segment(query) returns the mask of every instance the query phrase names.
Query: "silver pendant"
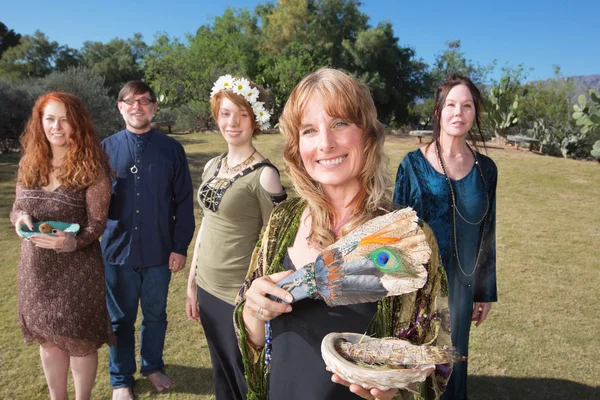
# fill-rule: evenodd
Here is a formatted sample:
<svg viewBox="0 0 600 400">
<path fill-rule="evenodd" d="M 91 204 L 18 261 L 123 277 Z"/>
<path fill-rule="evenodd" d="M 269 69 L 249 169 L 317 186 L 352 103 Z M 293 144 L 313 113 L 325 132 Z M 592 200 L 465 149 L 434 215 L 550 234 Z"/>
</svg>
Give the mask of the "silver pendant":
<svg viewBox="0 0 600 400">
<path fill-rule="evenodd" d="M 135 165 L 133 165 L 130 169 L 131 173 L 133 174 L 137 174 L 138 170 L 137 166 Z"/>
</svg>

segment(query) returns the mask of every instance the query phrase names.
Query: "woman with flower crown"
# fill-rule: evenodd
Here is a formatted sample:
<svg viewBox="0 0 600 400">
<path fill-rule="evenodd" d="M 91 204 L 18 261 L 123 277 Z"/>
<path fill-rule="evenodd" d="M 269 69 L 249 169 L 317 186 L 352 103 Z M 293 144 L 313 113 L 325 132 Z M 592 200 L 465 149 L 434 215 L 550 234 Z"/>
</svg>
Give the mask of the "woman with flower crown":
<svg viewBox="0 0 600 400">
<path fill-rule="evenodd" d="M 433 137 L 431 143 L 406 155 L 399 166 L 395 183 L 394 202 L 401 207 L 411 206 L 431 227 L 439 245 L 441 258 L 448 277 L 452 343 L 462 355 L 468 356 L 469 334 L 472 320 L 478 326 L 483 323 L 497 298 L 495 258 L 495 222 L 497 170 L 495 163 L 488 157 L 475 151 L 467 142 L 467 138 L 475 145 L 471 130 L 475 124 L 479 130 L 479 120 L 482 110 L 482 97 L 480 92 L 469 78 L 456 74 L 451 76 L 437 88 L 435 100 Z M 467 398 L 467 360 L 454 363 L 454 370 L 442 399 L 462 400 Z"/>
<path fill-rule="evenodd" d="M 232 321 L 235 298 L 244 280 L 253 250 L 263 226 L 268 220 L 274 205 L 287 197 L 285 189 L 281 185 L 277 168 L 261 155 L 253 145 L 253 137 L 261 131 L 269 128 L 270 113 L 265 109 L 265 93 L 252 82 L 243 78 L 224 75 L 216 81 L 211 92 L 211 111 L 228 146 L 228 152 L 208 161 L 204 169 L 201 185 L 198 192 L 198 200 L 203 213 L 203 219 L 197 237 L 188 282 L 186 305 L 186 314 L 190 320 L 201 321 L 209 347 L 213 369 L 213 384 L 216 398 L 228 400 L 245 399 L 247 387 L 244 376 L 243 366 Z"/>
</svg>

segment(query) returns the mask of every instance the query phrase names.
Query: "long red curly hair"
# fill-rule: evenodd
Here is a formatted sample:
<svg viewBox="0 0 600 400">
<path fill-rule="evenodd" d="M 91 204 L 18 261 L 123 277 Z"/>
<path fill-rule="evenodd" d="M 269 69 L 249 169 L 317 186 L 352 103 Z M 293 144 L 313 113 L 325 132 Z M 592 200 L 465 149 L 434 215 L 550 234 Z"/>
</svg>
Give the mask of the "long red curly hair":
<svg viewBox="0 0 600 400">
<path fill-rule="evenodd" d="M 21 136 L 21 144 L 23 153 L 19 167 L 19 183 L 27 188 L 48 186 L 51 169 L 52 151 L 44 131 L 42 120 L 46 105 L 52 101 L 60 102 L 65 106 L 67 119 L 72 131 L 69 148 L 58 171 L 57 178 L 63 187 L 72 188 L 87 188 L 101 176 L 110 173 L 110 167 L 107 155 L 102 149 L 89 113 L 85 108 L 78 97 L 64 92 L 50 92 L 39 97 L 33 107 L 31 115 Z"/>
</svg>

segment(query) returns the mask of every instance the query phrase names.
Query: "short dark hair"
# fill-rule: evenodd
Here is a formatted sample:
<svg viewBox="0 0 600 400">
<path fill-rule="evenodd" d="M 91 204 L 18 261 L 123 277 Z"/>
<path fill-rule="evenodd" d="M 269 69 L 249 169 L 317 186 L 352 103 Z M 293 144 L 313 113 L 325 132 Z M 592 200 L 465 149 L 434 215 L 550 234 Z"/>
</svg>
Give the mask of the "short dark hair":
<svg viewBox="0 0 600 400">
<path fill-rule="evenodd" d="M 136 95 L 140 94 L 149 93 L 151 97 L 152 102 L 154 103 L 158 102 L 155 94 L 151 87 L 146 83 L 142 81 L 128 81 L 123 87 L 120 91 L 118 95 L 118 101 L 120 102 L 124 100 L 127 96 L 132 95 Z"/>
</svg>

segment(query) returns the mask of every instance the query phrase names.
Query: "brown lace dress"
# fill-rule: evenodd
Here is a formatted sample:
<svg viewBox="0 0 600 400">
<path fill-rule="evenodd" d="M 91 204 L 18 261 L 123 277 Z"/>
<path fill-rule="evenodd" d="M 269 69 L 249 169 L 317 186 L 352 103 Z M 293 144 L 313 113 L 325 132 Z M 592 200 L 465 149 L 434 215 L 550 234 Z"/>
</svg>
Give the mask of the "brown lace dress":
<svg viewBox="0 0 600 400">
<path fill-rule="evenodd" d="M 16 197 L 10 217 L 13 224 L 23 212 L 31 215 L 33 222 L 49 220 L 77 223 L 81 226 L 79 233 L 66 239 L 62 251 L 39 248 L 29 241 L 23 239 L 17 276 L 18 310 L 19 322 L 26 344 L 50 342 L 72 356 L 85 356 L 95 351 L 105 343 L 114 344 L 114 339 L 106 306 L 104 269 L 99 239 L 105 228 L 111 193 L 110 177 L 106 176 L 99 179 L 87 189 L 71 189 L 60 186 L 53 191 L 46 191 L 40 188 L 26 189 L 17 184 Z"/>
</svg>

